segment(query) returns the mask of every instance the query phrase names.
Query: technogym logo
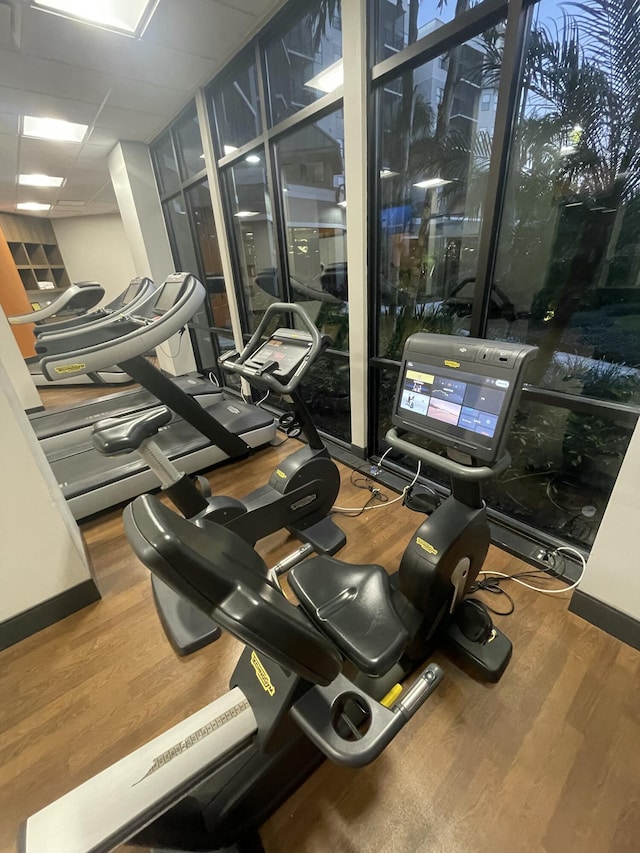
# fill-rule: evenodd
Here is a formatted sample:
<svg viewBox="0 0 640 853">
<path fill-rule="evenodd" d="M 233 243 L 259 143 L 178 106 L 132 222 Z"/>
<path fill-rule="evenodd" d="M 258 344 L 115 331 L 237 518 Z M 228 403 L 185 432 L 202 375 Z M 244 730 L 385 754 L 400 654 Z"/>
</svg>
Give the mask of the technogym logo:
<svg viewBox="0 0 640 853">
<path fill-rule="evenodd" d="M 154 759 L 151 766 L 145 775 L 132 786 L 135 786 L 154 773 L 164 767 L 174 759 L 200 742 L 249 708 L 249 703 L 246 699 L 231 707 L 228 711 L 202 726 Z"/>
<path fill-rule="evenodd" d="M 275 692 L 275 687 L 272 682 L 269 675 L 255 651 L 252 651 L 251 656 L 251 663 L 254 669 L 259 682 L 263 688 L 270 696 L 274 696 Z"/>
</svg>

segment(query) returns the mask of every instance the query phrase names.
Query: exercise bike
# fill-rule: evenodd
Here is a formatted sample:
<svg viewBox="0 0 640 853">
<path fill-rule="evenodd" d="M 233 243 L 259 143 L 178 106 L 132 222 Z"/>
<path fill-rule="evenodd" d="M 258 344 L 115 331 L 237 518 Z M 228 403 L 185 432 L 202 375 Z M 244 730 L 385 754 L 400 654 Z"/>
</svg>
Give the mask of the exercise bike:
<svg viewBox="0 0 640 853">
<path fill-rule="evenodd" d="M 267 483 L 240 499 L 210 494 L 207 480 L 200 477 L 197 485 L 191 477 L 177 469 L 155 441 L 155 436 L 172 418 L 167 406 L 132 416 L 102 421 L 94 426 L 92 438 L 95 449 L 108 456 L 136 451 L 158 478 L 163 490 L 185 517 L 195 522 L 214 522 L 226 526 L 252 545 L 268 535 L 284 527 L 303 544 L 271 570 L 275 574 L 283 573 L 313 553 L 333 555 L 346 543 L 345 533 L 328 517 L 340 489 L 340 474 L 314 424 L 309 410 L 296 389 L 329 341 L 321 335 L 303 308 L 297 304 L 274 303 L 269 306 L 255 332 L 240 354 L 232 350 L 219 359 L 223 370 L 240 376 L 259 390 L 277 394 L 290 409 L 280 419 L 280 426 L 292 437 L 302 436 L 307 443 L 278 464 Z M 221 632 L 215 623 L 156 576 L 152 575 L 153 594 L 163 627 L 177 654 L 190 654 L 216 639 Z M 265 334 L 277 317 L 297 317 L 301 329 L 278 328 L 264 341 Z"/>
<path fill-rule="evenodd" d="M 239 851 L 255 830 L 325 758 L 350 767 L 360 767 L 376 759 L 435 689 L 444 674 L 437 664 L 426 665 L 410 687 L 374 698 L 398 672 L 407 672 L 435 642 L 447 641 L 493 679 L 502 674 L 510 656 L 510 642 L 494 629 L 480 637 L 468 620 L 456 621 L 469 586 L 482 565 L 489 543 L 484 505 L 476 506 L 481 481 L 505 469 L 510 459 L 504 451 L 507 429 L 515 411 L 526 364 L 537 354 L 535 348 L 514 344 L 499 345 L 448 336 L 417 334 L 407 340 L 388 440 L 394 448 L 443 467 L 452 477 L 452 494 L 418 529 L 406 549 L 396 576 L 391 578 L 380 565 L 352 566 L 329 557 L 316 556 L 294 568 L 289 577 L 302 606 L 293 606 L 267 577 L 265 564 L 252 547 L 230 529 L 212 523 L 199 526 L 179 516 L 150 494 L 137 498 L 125 511 L 125 532 L 140 561 L 247 645 L 232 676 L 230 692 L 27 820 L 22 832 L 21 853 L 84 853 L 110 850 L 124 842 L 183 850 L 213 850 L 236 843 Z M 445 459 L 402 438 L 401 430 L 437 441 L 459 459 Z"/>
</svg>

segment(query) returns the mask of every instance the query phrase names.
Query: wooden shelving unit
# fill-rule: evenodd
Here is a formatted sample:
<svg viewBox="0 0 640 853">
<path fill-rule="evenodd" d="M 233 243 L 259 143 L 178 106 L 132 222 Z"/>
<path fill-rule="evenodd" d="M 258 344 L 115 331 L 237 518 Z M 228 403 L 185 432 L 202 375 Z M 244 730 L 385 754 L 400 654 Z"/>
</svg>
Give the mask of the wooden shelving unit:
<svg viewBox="0 0 640 853">
<path fill-rule="evenodd" d="M 41 304 L 47 304 L 57 297 L 71 283 L 65 268 L 50 221 L 29 217 L 0 214 L 0 224 L 22 282 L 31 302 L 34 302 L 34 292 Z M 53 287 L 42 287 L 42 282 L 53 284 Z"/>
</svg>

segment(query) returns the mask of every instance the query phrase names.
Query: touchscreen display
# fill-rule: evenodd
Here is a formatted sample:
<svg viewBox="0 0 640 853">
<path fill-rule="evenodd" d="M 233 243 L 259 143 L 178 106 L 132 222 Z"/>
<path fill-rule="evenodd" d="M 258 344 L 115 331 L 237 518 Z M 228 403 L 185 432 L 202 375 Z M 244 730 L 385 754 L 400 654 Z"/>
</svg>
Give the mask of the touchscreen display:
<svg viewBox="0 0 640 853">
<path fill-rule="evenodd" d="M 407 362 L 398 407 L 398 414 L 416 424 L 423 423 L 424 427 L 462 437 L 474 432 L 476 439 L 484 438 L 483 444 L 489 444 L 495 433 L 510 384 L 508 380 L 465 373 L 458 370 L 434 367 L 414 362 Z"/>
<path fill-rule="evenodd" d="M 270 362 L 276 362 L 278 366 L 274 373 L 283 376 L 287 376 L 295 370 L 308 352 L 308 346 L 291 341 L 283 341 L 273 338 L 260 347 L 253 356 L 251 356 L 249 362 L 255 364 L 264 365 Z"/>
</svg>

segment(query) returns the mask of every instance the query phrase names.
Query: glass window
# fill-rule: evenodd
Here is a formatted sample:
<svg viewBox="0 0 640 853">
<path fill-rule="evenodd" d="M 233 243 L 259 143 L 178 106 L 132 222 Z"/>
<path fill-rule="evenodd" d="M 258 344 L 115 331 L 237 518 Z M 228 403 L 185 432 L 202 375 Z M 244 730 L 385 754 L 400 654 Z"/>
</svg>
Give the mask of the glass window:
<svg viewBox="0 0 640 853">
<path fill-rule="evenodd" d="M 186 208 L 181 196 L 162 204 L 172 247 L 176 271 L 187 272 L 199 276 L 199 270 L 192 237 L 189 225 Z"/>
<path fill-rule="evenodd" d="M 300 393 L 312 413 L 314 422 L 318 429 L 347 442 L 351 441 L 349 359 L 344 356 L 324 352 L 313 364 L 300 387 Z"/>
<path fill-rule="evenodd" d="M 630 129 L 640 127 L 640 111 L 637 89 L 620 69 L 632 69 L 637 80 L 638 31 L 624 14 L 610 14 L 596 3 L 563 7 L 561 17 L 556 2 L 543 0 L 536 8 L 524 72 L 520 116 L 513 148 L 496 264 L 487 334 L 490 338 L 519 340 L 538 345 L 541 353 L 532 382 L 569 393 L 638 404 L 640 400 L 640 167 L 638 134 Z M 559 79 L 571 80 L 571 85 L 556 85 Z"/>
<path fill-rule="evenodd" d="M 271 203 L 267 187 L 264 154 L 261 150 L 251 154 L 241 162 L 227 169 L 224 174 L 230 201 L 240 265 L 242 294 L 248 317 L 249 331 L 253 331 L 268 305 L 281 299 L 281 294 L 276 261 Z"/>
<path fill-rule="evenodd" d="M 185 194 L 191 213 L 195 236 L 200 250 L 200 254 L 214 325 L 220 328 L 231 329 L 230 317 L 217 235 L 214 221 L 208 181 L 206 180 L 188 189 Z"/>
<path fill-rule="evenodd" d="M 308 12 L 294 17 L 293 23 L 288 22 L 287 27 L 271 39 L 266 49 L 266 55 L 270 94 L 272 119 L 274 125 L 342 85 L 342 37 L 340 17 L 340 0 L 316 0 Z"/>
<path fill-rule="evenodd" d="M 529 403 L 524 397 L 511 427 L 507 448 L 512 458 L 511 466 L 496 480 L 490 480 L 483 484 L 483 493 L 488 506 L 539 530 L 588 549 L 592 544 L 618 474 L 633 428 L 613 418 L 577 413 L 564 408 Z M 377 451 L 381 453 L 388 448 L 383 438 L 390 427 L 398 370 L 385 368 L 374 373 L 379 391 L 379 411 L 377 435 Z M 409 472 L 415 472 L 415 460 L 392 451 L 387 459 L 404 467 Z M 449 488 L 447 477 L 431 469 L 423 468 L 423 476 Z M 428 440 L 411 435 L 411 440 L 422 446 L 428 446 Z"/>
<path fill-rule="evenodd" d="M 262 131 L 260 103 L 255 61 L 251 60 L 236 68 L 234 73 L 214 86 L 213 103 L 218 132 L 220 156 L 225 156 L 258 136 Z"/>
<path fill-rule="evenodd" d="M 436 30 L 444 24 L 451 21 L 461 13 L 478 4 L 479 0 L 463 0 L 463 2 L 444 2 L 444 0 L 377 0 L 378 20 L 375 61 L 379 62 L 397 53 L 406 47 Z M 439 62 L 441 68 L 446 68 L 446 55 Z"/>
<path fill-rule="evenodd" d="M 153 147 L 153 158 L 155 165 L 156 175 L 159 185 L 160 196 L 170 194 L 178 190 L 179 186 L 179 178 L 177 165 L 174 153 L 173 145 L 169 132 Z"/>
<path fill-rule="evenodd" d="M 176 125 L 175 130 L 176 147 L 180 163 L 180 169 L 183 180 L 191 178 L 204 170 L 205 166 L 202 142 L 197 114 L 194 107 L 192 111 Z"/>
<path fill-rule="evenodd" d="M 378 328 L 377 355 L 399 360 L 406 337 L 417 330 L 469 334 L 479 239 L 496 112 L 479 110 L 481 96 L 499 87 L 501 39 L 499 26 L 448 51 L 445 69 L 438 57 L 384 84 L 378 95 L 380 116 L 378 242 Z"/>
<path fill-rule="evenodd" d="M 335 348 L 348 350 L 348 302 L 346 256 L 346 203 L 343 152 L 343 114 L 341 109 L 294 132 L 277 144 L 276 153 L 282 191 L 282 200 L 286 230 L 291 296 L 294 301 L 302 303 L 322 331 L 330 335 Z"/>
</svg>

